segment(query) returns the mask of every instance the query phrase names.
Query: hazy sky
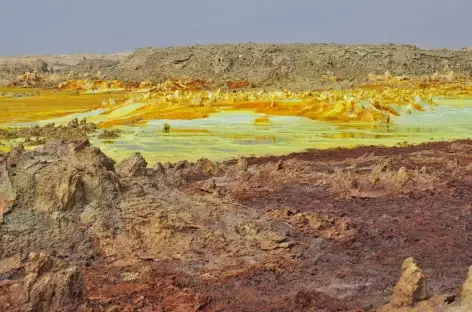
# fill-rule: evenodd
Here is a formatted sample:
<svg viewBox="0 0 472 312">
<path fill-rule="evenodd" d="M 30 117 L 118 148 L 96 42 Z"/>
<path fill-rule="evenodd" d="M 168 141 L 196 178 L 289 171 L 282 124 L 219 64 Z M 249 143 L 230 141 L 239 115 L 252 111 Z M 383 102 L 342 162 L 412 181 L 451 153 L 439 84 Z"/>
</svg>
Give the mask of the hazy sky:
<svg viewBox="0 0 472 312">
<path fill-rule="evenodd" d="M 325 42 L 348 43 L 409 43 L 428 48 L 448 47 L 453 49 L 472 45 L 472 0 L 112 0 L 0 0 L 0 55 L 87 52 L 114 52 L 131 50 L 145 46 L 168 46 L 217 43 L 254 42 Z"/>
</svg>

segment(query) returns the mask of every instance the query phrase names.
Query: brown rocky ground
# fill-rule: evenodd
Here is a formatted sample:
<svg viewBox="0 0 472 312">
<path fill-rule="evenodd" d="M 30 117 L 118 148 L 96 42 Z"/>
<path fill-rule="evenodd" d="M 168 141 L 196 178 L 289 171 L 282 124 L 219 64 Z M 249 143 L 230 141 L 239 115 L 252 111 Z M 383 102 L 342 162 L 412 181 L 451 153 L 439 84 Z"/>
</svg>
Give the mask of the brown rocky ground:
<svg viewBox="0 0 472 312">
<path fill-rule="evenodd" d="M 451 71 L 468 76 L 472 75 L 472 50 L 427 50 L 408 45 L 350 45 L 328 44 L 266 44 L 244 43 L 246 44 L 214 45 L 161 48 L 141 48 L 130 54 L 126 53 L 107 55 L 67 55 L 32 57 L 0 57 L 0 85 L 8 85 L 15 81 L 15 77 L 26 72 L 35 72 L 45 75 L 64 75 L 64 80 L 73 78 L 80 79 L 93 76 L 103 79 L 116 79 L 127 82 L 139 82 L 147 80 L 155 82 L 163 82 L 167 80 L 187 78 L 201 79 L 211 82 L 213 87 L 227 86 L 232 87 L 239 85 L 244 87 L 301 89 L 324 88 L 330 85 L 339 88 L 347 88 L 365 80 L 369 73 L 382 74 L 388 71 L 395 75 L 430 75 L 436 72 L 443 73 Z M 337 81 L 326 81 L 322 75 L 335 76 Z M 38 86 L 45 86 L 38 82 Z M 58 82 L 54 80 L 55 87 Z"/>
<path fill-rule="evenodd" d="M 462 296 L 429 297 L 438 294 L 459 294 L 472 258 L 471 240 L 472 198 L 472 141 L 435 143 L 412 147 L 385 148 L 373 147 L 306 152 L 279 157 L 250 158 L 218 163 L 203 159 L 195 163 L 157 164 L 149 168 L 139 153 L 117 165 L 97 148 L 83 141 L 50 142 L 29 152 L 20 147 L 0 156 L 0 311 L 374 311 L 382 306 L 385 311 L 420 311 L 437 308 L 465 311 L 470 286 L 463 287 Z M 424 270 L 419 270 L 412 259 L 404 263 L 402 277 L 391 300 L 402 262 L 412 256 Z M 423 280 L 428 280 L 427 291 L 423 288 Z"/>
</svg>

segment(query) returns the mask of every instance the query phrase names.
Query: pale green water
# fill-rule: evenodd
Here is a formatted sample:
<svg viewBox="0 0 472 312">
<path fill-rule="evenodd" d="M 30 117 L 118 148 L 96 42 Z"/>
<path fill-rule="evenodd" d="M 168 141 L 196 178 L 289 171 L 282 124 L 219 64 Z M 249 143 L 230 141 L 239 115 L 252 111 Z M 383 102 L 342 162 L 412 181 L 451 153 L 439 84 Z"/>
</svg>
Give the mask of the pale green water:
<svg viewBox="0 0 472 312">
<path fill-rule="evenodd" d="M 419 112 L 396 118 L 391 125 L 337 124 L 316 121 L 299 117 L 270 117 L 271 125 L 257 126 L 253 124 L 254 118 L 262 116 L 249 112 L 221 112 L 204 119 L 190 120 L 159 120 L 151 121 L 144 127 L 122 127 L 124 134 L 112 144 L 104 144 L 96 139 L 92 139 L 93 143 L 99 145 L 107 154 L 116 159 L 121 159 L 131 151 L 140 151 L 150 163 L 157 161 L 171 161 L 183 159 L 194 160 L 203 157 L 214 159 L 222 159 L 246 155 L 266 155 L 283 154 L 313 148 L 351 147 L 361 145 L 383 145 L 390 146 L 405 142 L 412 144 L 426 142 L 469 138 L 472 133 L 472 102 L 468 101 L 471 106 L 459 109 L 445 105 L 435 111 Z M 172 132 L 177 129 L 207 129 L 210 133 L 198 133 Z M 171 133 L 167 134 L 160 131 L 165 121 L 171 125 Z"/>
<path fill-rule="evenodd" d="M 415 112 L 410 115 L 392 118 L 392 125 L 336 124 L 316 121 L 300 117 L 270 117 L 270 125 L 254 125 L 254 118 L 264 116 L 249 111 L 229 112 L 219 112 L 207 118 L 192 120 L 153 120 L 142 126 L 126 126 L 116 127 L 123 130 L 122 136 L 111 143 L 96 138 L 97 134 L 93 134 L 90 139 L 93 144 L 98 146 L 108 155 L 118 161 L 137 151 L 141 152 L 150 164 L 160 161 L 195 160 L 203 157 L 218 160 L 240 156 L 285 154 L 312 148 L 351 147 L 361 145 L 383 145 L 390 146 L 405 142 L 412 144 L 426 142 L 470 138 L 472 134 L 472 100 L 438 100 L 440 106 L 426 112 Z M 115 118 L 139 108 L 145 104 L 133 104 L 114 111 L 109 117 Z M 86 113 L 89 120 L 96 122 L 103 118 L 95 112 Z M 171 133 L 164 133 L 160 130 L 165 122 L 171 125 Z M 201 129 L 209 132 L 175 132 L 180 129 Z M 58 123 L 69 121 L 72 115 L 54 121 Z M 41 122 L 39 124 L 51 122 L 50 120 Z"/>
</svg>

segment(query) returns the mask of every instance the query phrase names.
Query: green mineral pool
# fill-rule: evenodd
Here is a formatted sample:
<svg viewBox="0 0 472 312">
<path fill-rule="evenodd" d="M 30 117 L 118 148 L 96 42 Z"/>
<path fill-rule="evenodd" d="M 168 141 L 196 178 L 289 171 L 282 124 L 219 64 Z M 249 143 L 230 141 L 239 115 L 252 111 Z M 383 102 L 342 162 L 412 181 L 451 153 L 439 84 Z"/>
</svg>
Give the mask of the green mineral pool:
<svg viewBox="0 0 472 312">
<path fill-rule="evenodd" d="M 257 155 L 255 156 L 285 154 L 314 148 L 321 149 L 340 147 L 353 147 L 363 145 L 377 145 L 392 146 L 403 143 L 415 144 L 425 142 L 470 138 L 472 133 L 472 100 L 452 100 L 437 98 L 439 106 L 429 110 L 392 118 L 391 124 L 343 123 L 321 122 L 302 117 L 268 116 L 250 111 L 220 111 L 205 118 L 190 120 L 152 120 L 144 125 L 114 127 L 122 130 L 121 136 L 113 140 L 102 140 L 97 138 L 101 130 L 90 136 L 90 141 L 115 160 L 119 161 L 139 151 L 151 164 L 158 161 L 196 160 L 204 157 L 215 160 L 219 160 L 241 156 Z M 8 126 L 21 126 L 42 125 L 52 122 L 65 124 L 75 117 L 81 118 L 86 117 L 89 121 L 100 122 L 104 118 L 117 118 L 121 114 L 128 114 L 145 104 L 130 104 L 108 115 L 99 115 L 103 110 L 92 111 L 87 113 L 75 114 L 52 120 L 46 120 L 35 123 L 9 124 Z M 267 116 L 271 122 L 265 124 L 255 124 L 254 119 Z M 165 134 L 162 130 L 164 123 L 168 123 L 171 127 L 170 132 Z"/>
</svg>

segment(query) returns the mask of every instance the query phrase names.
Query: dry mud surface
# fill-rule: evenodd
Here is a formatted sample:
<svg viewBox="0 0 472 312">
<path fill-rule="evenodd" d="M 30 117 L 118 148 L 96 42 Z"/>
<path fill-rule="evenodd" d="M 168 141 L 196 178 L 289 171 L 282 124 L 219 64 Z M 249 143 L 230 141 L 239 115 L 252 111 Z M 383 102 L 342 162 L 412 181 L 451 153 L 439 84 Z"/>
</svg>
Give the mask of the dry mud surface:
<svg viewBox="0 0 472 312">
<path fill-rule="evenodd" d="M 375 311 L 383 306 L 383 311 L 422 311 L 422 306 L 435 306 L 452 311 L 470 311 L 463 307 L 470 299 L 472 285 L 464 283 L 472 257 L 472 193 L 472 140 L 393 148 L 368 147 L 346 150 L 311 151 L 279 157 L 247 158 L 219 163 L 203 159 L 195 163 L 149 164 L 138 154 L 118 164 L 85 141 L 51 142 L 28 152 L 21 147 L 0 156 L 0 311 Z"/>
<path fill-rule="evenodd" d="M 328 44 L 248 44 L 214 45 L 161 48 L 141 48 L 132 53 L 126 53 L 106 55 L 67 55 L 28 57 L 0 57 L 0 84 L 8 84 L 15 80 L 15 76 L 28 72 L 35 72 L 46 75 L 66 75 L 63 79 L 82 78 L 86 75 L 97 75 L 103 79 L 116 79 L 127 82 L 140 82 L 146 80 L 161 82 L 168 80 L 185 78 L 202 79 L 210 82 L 215 86 L 225 86 L 232 81 L 245 81 L 251 87 L 302 89 L 321 88 L 326 86 L 322 79 L 323 75 L 337 76 L 337 87 L 350 87 L 364 80 L 369 73 L 382 74 L 388 71 L 395 75 L 428 75 L 452 71 L 458 74 L 470 75 L 472 71 L 472 49 L 456 50 L 427 50 L 408 45 L 350 45 Z"/>
</svg>

